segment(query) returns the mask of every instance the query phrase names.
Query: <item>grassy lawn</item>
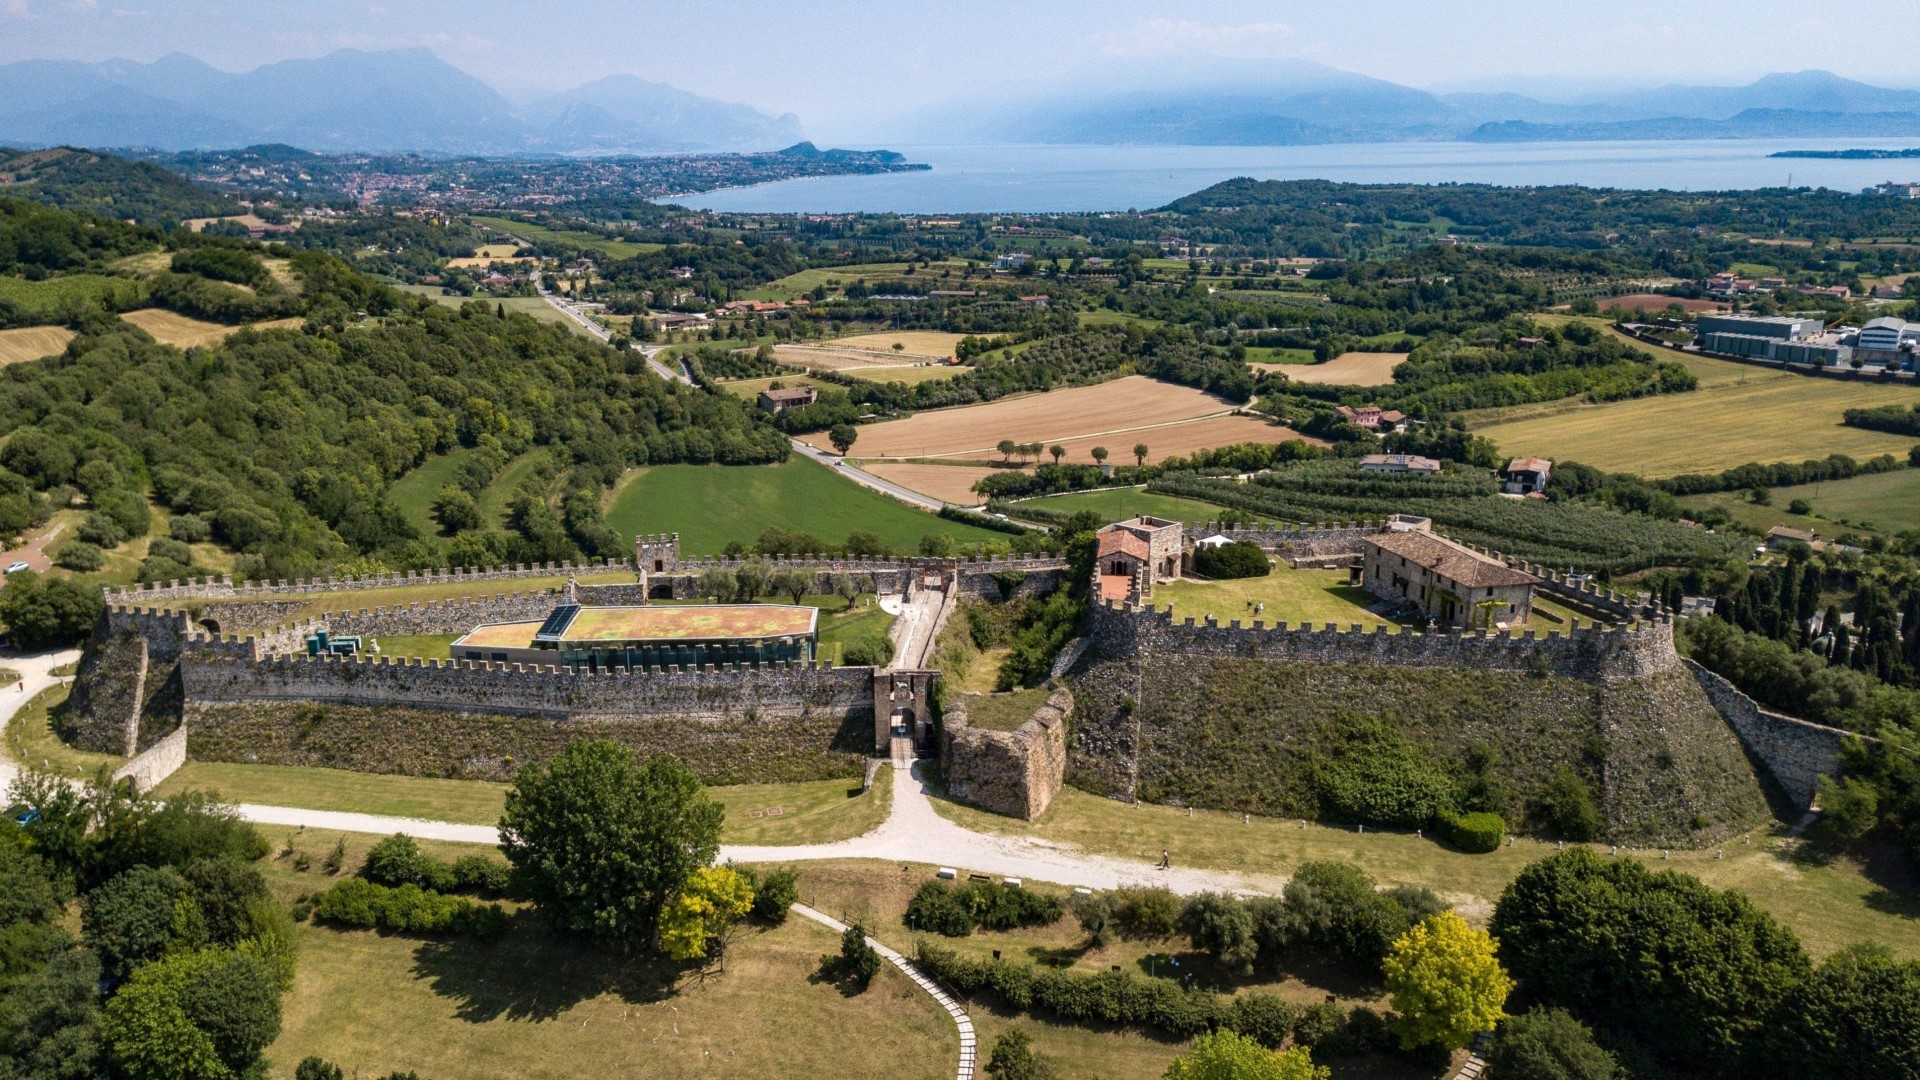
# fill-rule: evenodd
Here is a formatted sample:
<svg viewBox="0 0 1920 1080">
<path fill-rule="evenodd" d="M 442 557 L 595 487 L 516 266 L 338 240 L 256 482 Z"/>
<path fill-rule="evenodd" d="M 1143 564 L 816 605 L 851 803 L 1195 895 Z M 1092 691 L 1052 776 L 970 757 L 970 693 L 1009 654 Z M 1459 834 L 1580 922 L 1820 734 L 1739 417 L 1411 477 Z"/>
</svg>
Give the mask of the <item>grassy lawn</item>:
<svg viewBox="0 0 1920 1080">
<path fill-rule="evenodd" d="M 757 399 L 758 394 L 769 389 L 774 382 L 780 382 L 784 387 L 819 386 L 823 384 L 806 376 L 796 373 L 762 378 L 731 380 L 717 383 L 715 388 L 750 401 Z"/>
<path fill-rule="evenodd" d="M 50 726 L 50 711 L 67 699 L 68 686 L 58 685 L 43 690 L 24 705 L 7 724 L 5 738 L 7 756 L 24 767 L 66 777 L 91 779 L 103 768 L 112 769 L 125 763 L 126 757 L 77 750 L 63 742 Z M 0 692 L 21 693 L 16 688 Z"/>
<path fill-rule="evenodd" d="M 450 647 L 452 642 L 462 635 L 456 634 L 439 634 L 435 635 L 390 635 L 377 637 L 381 655 L 427 659 L 450 659 Z"/>
<path fill-rule="evenodd" d="M 1889 472 L 1773 489 L 1770 506 L 1753 505 L 1743 492 L 1727 492 L 1681 498 L 1684 507 L 1724 507 L 1738 521 L 1760 530 L 1783 524 L 1832 536 L 1849 527 L 1890 533 L 1920 528 L 1920 469 L 1904 468 Z M 1804 499 L 1814 508 L 1812 518 L 1789 514 L 1786 508 L 1795 499 Z"/>
<path fill-rule="evenodd" d="M 1360 589 L 1347 585 L 1348 575 L 1345 570 L 1292 569 L 1280 564 L 1266 577 L 1211 582 L 1181 581 L 1155 585 L 1151 599 L 1154 606 L 1162 609 L 1172 604 L 1176 618 L 1201 620 L 1209 613 L 1224 625 L 1236 618 L 1249 627 L 1256 617 L 1270 626 L 1283 621 L 1295 626 L 1308 622 L 1317 627 L 1332 622 L 1344 629 L 1353 624 L 1387 627 L 1390 632 L 1398 629 L 1396 624 L 1366 609 L 1372 599 Z M 1256 616 L 1251 605 L 1264 602 L 1265 610 Z"/>
<path fill-rule="evenodd" d="M 1631 471 L 1650 477 L 1718 471 L 1749 462 L 1797 461 L 1838 452 L 1861 458 L 1884 453 L 1904 454 L 1913 440 L 1842 425 L 1842 415 L 1847 408 L 1920 402 L 1920 392 L 1912 388 L 1823 378 L 1662 351 L 1661 358 L 1678 361 L 1694 372 L 1700 383 L 1696 391 L 1597 405 L 1572 401 L 1535 404 L 1468 414 L 1473 430 L 1498 442 L 1504 452 L 1578 461 L 1602 469 Z"/>
<path fill-rule="evenodd" d="M 332 769 L 190 761 L 156 790 L 163 796 L 191 790 L 211 790 L 227 801 L 488 825 L 498 822 L 508 785 L 490 782 L 362 773 Z M 890 809 L 891 785 L 882 777 L 871 791 L 861 792 L 859 779 L 844 779 L 763 785 L 740 785 L 708 788 L 709 794 L 728 809 L 724 841 L 739 844 L 793 844 L 826 842 L 860 835 L 878 826 Z"/>
<path fill-rule="evenodd" d="M 1142 804 L 1135 806 L 1064 787 L 1046 813 L 1032 824 L 936 799 L 937 812 L 970 828 L 1077 845 L 1085 850 L 1151 862 L 1165 849 L 1176 864 L 1281 876 L 1309 860 L 1333 859 L 1357 865 L 1383 883 L 1431 887 L 1473 920 L 1484 922 L 1504 886 L 1526 865 L 1555 851 L 1553 844 L 1521 839 L 1495 853 L 1468 856 L 1414 835 L 1370 830 L 1360 836 L 1345 828 L 1256 816 L 1244 824 L 1240 815 Z M 1820 957 L 1850 943 L 1876 940 L 1903 957 L 1920 958 L 1920 903 L 1912 899 L 1911 883 L 1889 889 L 1849 863 L 1818 864 L 1803 858 L 1800 844 L 1777 827 L 1752 833 L 1747 842 L 1730 844 L 1718 860 L 1714 850 L 1674 852 L 1664 861 L 1659 851 L 1621 852 L 1661 869 L 1674 869 L 1695 875 L 1718 888 L 1739 888 L 1797 932 L 1811 952 Z"/>
<path fill-rule="evenodd" d="M 1001 693 L 969 693 L 963 698 L 971 726 L 994 731 L 1014 731 L 1030 717 L 1035 710 L 1045 703 L 1050 692 L 1045 687 Z"/>
<path fill-rule="evenodd" d="M 1185 523 L 1203 523 L 1218 520 L 1223 512 L 1219 506 L 1197 500 L 1148 492 L 1140 488 L 1118 488 L 1053 496 L 1024 501 L 1019 505 L 1030 505 L 1040 509 L 1071 513 L 1090 509 L 1108 520 L 1119 520 L 1142 515 L 1156 516 Z"/>
<path fill-rule="evenodd" d="M 432 516 L 431 507 L 441 487 L 452 484 L 460 467 L 471 454 L 468 448 L 460 448 L 448 453 L 431 457 L 396 480 L 389 490 L 390 498 L 406 519 L 425 535 L 439 535 L 439 526 Z"/>
<path fill-rule="evenodd" d="M 723 966 L 699 973 L 650 959 L 633 960 L 557 939 L 529 912 L 498 945 L 459 939 L 429 939 L 309 925 L 298 928 L 300 959 L 293 987 L 285 999 L 282 1032 L 268 1050 L 275 1077 L 291 1077 L 294 1064 L 309 1054 L 320 1054 L 357 1077 L 406 1070 L 430 1077 L 535 1078 L 846 1075 L 847 1063 L 858 1060 L 861 1074 L 928 1080 L 951 1075 L 959 1044 L 952 1022 L 931 998 L 887 964 L 865 992 L 845 997 L 836 986 L 812 979 L 821 956 L 837 951 L 837 934 L 797 916 L 776 929 L 746 928 L 734 941 Z"/>
<path fill-rule="evenodd" d="M 894 619 L 868 597 L 863 597 L 859 606 L 849 610 L 844 608 L 844 600 L 839 598 L 810 597 L 805 600 L 821 608 L 818 639 L 818 658 L 843 664 L 843 651 L 846 645 L 867 639 L 886 636 Z"/>
<path fill-rule="evenodd" d="M 962 543 L 993 540 L 1001 534 L 941 519 L 834 475 L 829 468 L 797 456 L 777 466 L 723 466 L 669 465 L 636 470 L 624 481 L 607 514 L 608 524 L 626 538 L 641 533 L 679 532 L 683 554 L 716 554 L 733 539 L 752 545 L 770 525 L 802 531 L 837 544 L 855 530 L 872 530 L 889 548 L 912 552 L 925 534 L 947 535 Z"/>
<path fill-rule="evenodd" d="M 535 244 L 557 244 L 597 251 L 613 259 L 627 259 L 639 254 L 662 250 L 663 245 L 606 239 L 594 233 L 558 230 L 504 218 L 475 216 L 471 219 L 474 223 L 512 234 Z"/>
</svg>

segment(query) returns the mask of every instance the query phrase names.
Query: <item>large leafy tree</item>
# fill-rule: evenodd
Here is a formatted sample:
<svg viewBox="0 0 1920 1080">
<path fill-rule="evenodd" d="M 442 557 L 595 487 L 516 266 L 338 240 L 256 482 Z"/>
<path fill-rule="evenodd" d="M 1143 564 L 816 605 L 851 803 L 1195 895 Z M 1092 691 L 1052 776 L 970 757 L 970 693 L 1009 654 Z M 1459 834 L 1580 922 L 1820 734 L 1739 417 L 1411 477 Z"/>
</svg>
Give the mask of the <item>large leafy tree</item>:
<svg viewBox="0 0 1920 1080">
<path fill-rule="evenodd" d="M 98 588 L 67 577 L 44 578 L 30 571 L 23 571 L 8 577 L 5 587 L 0 592 L 0 620 L 5 622 L 10 639 L 17 647 L 28 650 L 71 644 L 83 638 L 91 631 L 104 603 Z"/>
<path fill-rule="evenodd" d="M 223 1080 L 246 1073 L 280 1031 L 279 987 L 269 966 L 259 958 L 231 950 L 211 949 L 169 957 L 139 968 L 106 1005 L 103 1028 L 111 1056 L 122 1075 L 134 1080 Z"/>
<path fill-rule="evenodd" d="M 1784 1001 L 1776 1028 L 1776 1066 L 1784 1073 L 1810 1078 L 1856 1078 L 1890 1076 L 1920 1076 L 1920 961 L 1896 961 L 1882 946 L 1863 945 L 1841 950 L 1824 963 Z"/>
<path fill-rule="evenodd" d="M 1164 1080 L 1325 1080 L 1331 1074 L 1328 1069 L 1313 1065 L 1308 1048 L 1298 1047 L 1284 1051 L 1268 1050 L 1252 1039 L 1231 1031 L 1223 1030 L 1197 1037 L 1190 1052 L 1174 1060 L 1164 1075 Z"/>
<path fill-rule="evenodd" d="M 1435 1043 L 1450 1050 L 1465 1048 L 1477 1035 L 1491 1030 L 1506 1016 L 1502 1008 L 1514 984 L 1495 957 L 1495 942 L 1486 932 L 1470 926 L 1455 912 L 1445 910 L 1418 923 L 1395 941 L 1383 963 L 1386 986 L 1397 1014 L 1396 1027 L 1406 1049 Z"/>
<path fill-rule="evenodd" d="M 1627 1027 L 1659 1052 L 1676 1060 L 1704 1063 L 1717 1075 L 1741 1072 L 1783 998 L 1810 973 L 1810 962 L 1796 937 L 1738 892 L 1713 890 L 1691 876 L 1671 872 L 1655 873 L 1633 859 L 1607 860 L 1584 847 L 1559 853 L 1530 865 L 1504 890 L 1491 923 L 1502 961 L 1534 997 Z"/>
<path fill-rule="evenodd" d="M 651 940 L 665 906 L 698 869 L 710 866 L 717 852 L 724 809 L 707 796 L 698 778 L 672 758 L 662 757 L 641 764 L 630 749 L 604 739 L 574 742 L 549 762 L 523 767 L 507 797 L 500 827 L 502 852 L 523 875 L 532 898 L 560 929 L 628 950 Z"/>
<path fill-rule="evenodd" d="M 708 957 L 714 942 L 724 940 L 727 931 L 752 909 L 754 896 L 752 884 L 745 875 L 726 867 L 705 867 L 694 871 L 663 911 L 660 924 L 661 950 L 673 959 L 690 960 Z"/>
</svg>

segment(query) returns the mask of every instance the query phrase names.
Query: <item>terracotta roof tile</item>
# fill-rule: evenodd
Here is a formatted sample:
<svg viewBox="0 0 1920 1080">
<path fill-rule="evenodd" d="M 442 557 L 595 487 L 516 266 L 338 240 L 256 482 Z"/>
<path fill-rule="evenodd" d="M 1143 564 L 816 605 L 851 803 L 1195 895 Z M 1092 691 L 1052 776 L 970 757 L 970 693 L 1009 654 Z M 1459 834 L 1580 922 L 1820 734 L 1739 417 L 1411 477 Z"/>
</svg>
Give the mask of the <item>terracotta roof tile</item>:
<svg viewBox="0 0 1920 1080">
<path fill-rule="evenodd" d="M 1514 569 L 1455 542 L 1424 532 L 1410 531 L 1367 536 L 1367 542 L 1388 552 L 1415 562 L 1464 587 L 1471 588 L 1502 587 L 1537 583 L 1540 579 L 1533 575 Z"/>
</svg>

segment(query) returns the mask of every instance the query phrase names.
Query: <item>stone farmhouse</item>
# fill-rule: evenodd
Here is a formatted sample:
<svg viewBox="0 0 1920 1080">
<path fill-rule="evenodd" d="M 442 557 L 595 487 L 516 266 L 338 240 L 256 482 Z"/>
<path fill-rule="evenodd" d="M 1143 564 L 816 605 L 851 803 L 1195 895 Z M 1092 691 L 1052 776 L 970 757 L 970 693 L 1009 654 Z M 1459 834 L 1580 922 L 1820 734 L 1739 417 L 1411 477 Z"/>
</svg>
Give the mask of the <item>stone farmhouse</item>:
<svg viewBox="0 0 1920 1080">
<path fill-rule="evenodd" d="M 762 391 L 757 398 L 757 407 L 762 411 L 772 414 L 776 414 L 788 408 L 799 408 L 814 404 L 818 399 L 818 390 L 810 385 Z"/>
<path fill-rule="evenodd" d="M 1096 557 L 1101 597 L 1139 599 L 1151 595 L 1153 583 L 1177 580 L 1187 560 L 1186 529 L 1181 523 L 1144 515 L 1103 527 L 1097 534 Z"/>
<path fill-rule="evenodd" d="M 1430 620 L 1449 627 L 1486 627 L 1496 623 L 1526 622 L 1530 616 L 1533 587 L 1541 581 L 1538 577 L 1422 528 L 1382 533 L 1364 539 L 1359 584 L 1373 596 L 1404 602 L 1426 613 Z"/>
</svg>

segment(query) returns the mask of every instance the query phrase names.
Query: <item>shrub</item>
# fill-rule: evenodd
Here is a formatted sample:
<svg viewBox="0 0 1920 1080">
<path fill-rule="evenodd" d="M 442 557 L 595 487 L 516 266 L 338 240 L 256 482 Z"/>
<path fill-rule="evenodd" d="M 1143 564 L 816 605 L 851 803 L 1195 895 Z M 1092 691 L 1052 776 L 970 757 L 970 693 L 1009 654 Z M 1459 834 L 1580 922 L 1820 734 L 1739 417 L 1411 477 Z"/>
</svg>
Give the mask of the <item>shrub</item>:
<svg viewBox="0 0 1920 1080">
<path fill-rule="evenodd" d="M 823 966 L 835 967 L 841 975 L 863 989 L 869 985 L 880 969 L 881 959 L 878 953 L 867 941 L 863 928 L 856 924 L 847 928 L 842 934 L 840 954 L 836 957 L 823 958 Z"/>
<path fill-rule="evenodd" d="M 474 854 L 459 857 L 452 865 L 453 886 L 458 891 L 490 897 L 501 897 L 509 892 L 511 881 L 511 869 L 506 863 L 481 855 Z"/>
<path fill-rule="evenodd" d="M 187 544 L 203 543 L 211 539 L 212 531 L 211 524 L 205 516 L 197 514 L 182 514 L 169 520 L 169 532 L 172 539 Z"/>
<path fill-rule="evenodd" d="M 1174 1060 L 1165 1074 L 1166 1080 L 1218 1080 L 1224 1078 L 1251 1080 L 1322 1080 L 1329 1075 L 1328 1070 L 1313 1065 L 1310 1051 L 1302 1046 L 1283 1051 L 1267 1049 L 1229 1030 L 1204 1035 L 1197 1039 L 1188 1053 Z"/>
<path fill-rule="evenodd" d="M 1237 995 L 1230 1008 L 1227 1023 L 1230 1028 L 1253 1039 L 1269 1049 L 1279 1049 L 1293 1033 L 1298 1014 L 1297 1007 L 1274 995 L 1260 992 L 1251 992 Z"/>
<path fill-rule="evenodd" d="M 1087 948 L 1103 948 L 1111 940 L 1114 930 L 1112 901 L 1106 894 L 1076 894 L 1070 902 L 1069 906 L 1087 940 Z"/>
<path fill-rule="evenodd" d="M 1452 776 L 1424 750 L 1384 724 L 1367 724 L 1342 733 L 1343 742 L 1332 756 L 1315 764 L 1311 778 L 1324 813 L 1338 820 L 1409 829 L 1422 826 L 1452 803 L 1454 784 Z"/>
<path fill-rule="evenodd" d="M 1150 887 L 1136 886 L 1114 890 L 1112 894 L 1114 922 L 1123 935 L 1130 938 L 1158 938 L 1171 936 L 1176 930 L 1180 903 L 1171 890 L 1164 887 Z"/>
<path fill-rule="evenodd" d="M 796 873 L 782 870 L 768 875 L 756 883 L 751 913 L 754 918 L 772 925 L 784 924 L 791 907 L 798 899 Z"/>
<path fill-rule="evenodd" d="M 1008 1029 L 997 1038 L 985 1067 L 985 1075 L 992 1080 L 1050 1080 L 1056 1073 L 1046 1060 L 1033 1052 L 1030 1038 L 1020 1029 Z"/>
<path fill-rule="evenodd" d="M 1196 571 L 1209 578 L 1231 579 L 1267 576 L 1271 571 L 1271 565 L 1265 552 L 1252 542 L 1237 541 L 1219 546 L 1196 548 L 1193 557 Z"/>
<path fill-rule="evenodd" d="M 295 1074 L 295 1080 L 345 1080 L 342 1069 L 317 1056 L 309 1056 L 299 1062 Z"/>
<path fill-rule="evenodd" d="M 97 511 L 88 514 L 74 531 L 79 540 L 105 548 L 115 547 L 124 542 L 126 538 L 125 534 L 116 519 Z"/>
<path fill-rule="evenodd" d="M 1497 813 L 1476 812 L 1458 815 L 1443 813 L 1437 817 L 1438 831 L 1447 842 L 1467 853 L 1489 853 L 1499 849 L 1504 838 L 1505 822 Z"/>
<path fill-rule="evenodd" d="M 911 928 L 953 937 L 968 936 L 973 930 L 972 918 L 966 907 L 958 898 L 955 891 L 937 879 L 925 883 L 909 903 L 906 913 L 906 921 Z"/>
<path fill-rule="evenodd" d="M 892 643 L 882 634 L 851 641 L 843 646 L 842 661 L 845 666 L 867 666 L 882 667 L 891 662 L 893 653 Z"/>
<path fill-rule="evenodd" d="M 1605 822 L 1596 806 L 1589 785 L 1569 768 L 1561 766 L 1553 775 L 1532 806 L 1532 815 L 1549 833 L 1560 839 L 1577 842 L 1589 841 L 1600 835 Z"/>
<path fill-rule="evenodd" d="M 104 565 L 104 553 L 100 547 L 83 540 L 76 539 L 64 542 L 53 551 L 53 562 L 62 568 L 82 573 L 97 571 Z"/>
<path fill-rule="evenodd" d="M 1181 929 L 1188 934 L 1195 949 L 1208 953 L 1229 969 L 1245 970 L 1251 967 L 1257 952 L 1254 920 L 1246 905 L 1236 897 L 1226 893 L 1203 892 L 1188 899 L 1182 910 L 1180 918 Z"/>
<path fill-rule="evenodd" d="M 1283 893 L 1295 940 L 1336 953 L 1371 970 L 1386 954 L 1389 945 L 1413 922 L 1404 908 L 1395 900 L 1376 891 L 1370 878 L 1357 868 L 1334 862 L 1310 862 L 1300 865 Z"/>
<path fill-rule="evenodd" d="M 1341 1030 L 1345 1018 L 1339 1006 L 1329 1002 L 1320 1002 L 1302 1008 L 1294 1022 L 1293 1037 L 1297 1043 L 1310 1047 L 1318 1047 L 1332 1038 Z"/>
<path fill-rule="evenodd" d="M 360 878 L 347 878 L 316 897 L 313 915 L 324 920 L 350 926 L 423 934 L 462 934 L 488 941 L 498 941 L 508 930 L 508 918 L 499 904 L 480 905 L 466 899 L 433 892 L 410 883 L 391 888 Z"/>
<path fill-rule="evenodd" d="M 1598 1045 L 1588 1027 L 1561 1008 L 1536 1008 L 1507 1020 L 1497 1031 L 1488 1048 L 1487 1059 L 1495 1077 L 1526 1077 L 1541 1080 L 1614 1080 L 1622 1074 L 1617 1063 L 1607 1051 Z"/>
</svg>

